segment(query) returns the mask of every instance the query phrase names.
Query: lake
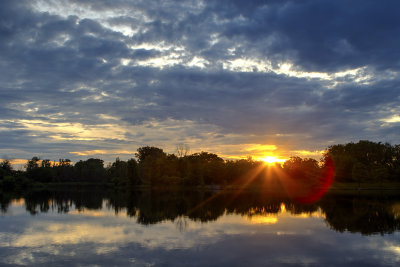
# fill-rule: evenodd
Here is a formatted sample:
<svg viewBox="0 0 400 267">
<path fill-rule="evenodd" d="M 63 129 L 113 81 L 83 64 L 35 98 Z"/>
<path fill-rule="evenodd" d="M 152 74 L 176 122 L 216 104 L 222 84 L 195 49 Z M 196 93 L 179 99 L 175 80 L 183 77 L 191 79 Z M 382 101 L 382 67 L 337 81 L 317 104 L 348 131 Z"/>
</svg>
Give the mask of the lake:
<svg viewBox="0 0 400 267">
<path fill-rule="evenodd" d="M 235 191 L 226 192 L 172 191 L 139 191 L 127 192 L 99 189 L 74 188 L 70 190 L 50 190 L 26 192 L 18 194 L 0 193 L 1 206 L 0 229 L 0 265 L 61 266 L 275 266 L 400 266 L 400 196 L 386 192 L 356 192 L 352 194 L 328 194 L 316 203 L 304 205 L 293 201 L 285 196 Z"/>
</svg>

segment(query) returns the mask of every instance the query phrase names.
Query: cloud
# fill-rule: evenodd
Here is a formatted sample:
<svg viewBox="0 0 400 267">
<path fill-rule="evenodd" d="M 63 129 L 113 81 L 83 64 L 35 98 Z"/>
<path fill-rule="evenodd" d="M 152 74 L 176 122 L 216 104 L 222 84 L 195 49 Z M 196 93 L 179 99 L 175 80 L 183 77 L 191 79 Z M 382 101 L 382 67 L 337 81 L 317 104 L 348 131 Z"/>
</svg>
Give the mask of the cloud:
<svg viewBox="0 0 400 267">
<path fill-rule="evenodd" d="M 0 144 L 14 158 L 26 158 L 40 152 L 57 158 L 72 152 L 101 150 L 118 152 L 129 143 L 129 151 L 146 144 L 164 146 L 172 152 L 177 143 L 188 142 L 193 150 L 212 149 L 218 144 L 227 146 L 217 149 L 223 154 L 229 154 L 229 145 L 274 144 L 292 151 L 319 151 L 331 144 L 366 139 L 396 143 L 400 141 L 396 132 L 399 124 L 387 122 L 399 115 L 398 104 L 400 100 L 398 54 L 400 21 L 396 13 L 397 2 L 347 1 L 228 1 L 114 1 L 112 6 L 108 1 L 2 1 L 0 8 L 0 50 Z M 20 149 L 20 153 L 14 154 L 12 149 Z"/>
</svg>

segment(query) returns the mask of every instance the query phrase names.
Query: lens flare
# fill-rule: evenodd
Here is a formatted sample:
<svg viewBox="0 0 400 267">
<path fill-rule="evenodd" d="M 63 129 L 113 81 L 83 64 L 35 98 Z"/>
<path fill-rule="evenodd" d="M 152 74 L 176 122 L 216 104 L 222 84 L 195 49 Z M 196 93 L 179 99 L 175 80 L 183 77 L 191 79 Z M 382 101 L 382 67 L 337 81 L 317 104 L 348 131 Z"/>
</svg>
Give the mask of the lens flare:
<svg viewBox="0 0 400 267">
<path fill-rule="evenodd" d="M 326 162 L 325 168 L 319 180 L 319 185 L 316 186 L 305 195 L 300 197 L 295 197 L 294 200 L 300 203 L 305 203 L 303 204 L 312 203 L 319 200 L 329 189 L 333 181 L 334 175 L 334 166 L 332 158 L 328 158 Z"/>
<path fill-rule="evenodd" d="M 296 179 L 296 177 L 292 177 L 282 171 L 281 171 L 279 176 L 281 183 L 285 189 L 288 196 L 298 203 L 306 204 L 315 202 L 319 200 L 329 189 L 333 181 L 335 170 L 333 161 L 331 158 L 327 158 L 324 169 L 316 180 L 316 182 L 310 182 L 302 180 Z"/>
</svg>

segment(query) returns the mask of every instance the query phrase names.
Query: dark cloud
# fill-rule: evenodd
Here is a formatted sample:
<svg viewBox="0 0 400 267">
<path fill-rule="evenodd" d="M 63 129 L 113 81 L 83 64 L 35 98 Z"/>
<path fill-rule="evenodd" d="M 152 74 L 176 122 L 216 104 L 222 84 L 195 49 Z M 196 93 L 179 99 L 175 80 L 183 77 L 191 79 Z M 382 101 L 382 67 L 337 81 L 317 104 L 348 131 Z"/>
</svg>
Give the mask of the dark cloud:
<svg viewBox="0 0 400 267">
<path fill-rule="evenodd" d="M 395 1 L 387 1 L 380 3 L 373 1 L 326 1 L 310 0 L 308 1 L 260 1 L 250 4 L 244 1 L 234 1 L 227 5 L 215 3 L 211 9 L 221 20 L 229 19 L 221 28 L 222 35 L 234 40 L 237 37 L 243 37 L 246 41 L 250 41 L 252 46 L 257 46 L 261 55 L 279 59 L 288 59 L 305 69 L 313 71 L 329 71 L 370 65 L 382 69 L 399 69 L 398 59 L 399 55 L 398 48 L 400 40 L 397 33 L 400 26 L 400 19 L 396 12 L 400 4 Z M 235 21 L 241 15 L 243 19 Z"/>
</svg>

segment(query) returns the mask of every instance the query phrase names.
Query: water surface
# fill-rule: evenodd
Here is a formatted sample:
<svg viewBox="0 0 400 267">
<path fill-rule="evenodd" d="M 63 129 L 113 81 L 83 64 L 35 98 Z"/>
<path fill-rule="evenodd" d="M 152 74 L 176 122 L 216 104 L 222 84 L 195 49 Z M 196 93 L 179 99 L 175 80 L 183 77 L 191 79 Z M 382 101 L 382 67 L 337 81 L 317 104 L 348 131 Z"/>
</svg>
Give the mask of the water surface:
<svg viewBox="0 0 400 267">
<path fill-rule="evenodd" d="M 0 239 L 0 265 L 33 265 L 80 266 L 84 265 L 111 266 L 257 266 L 274 265 L 280 266 L 293 265 L 316 266 L 398 266 L 400 262 L 400 198 L 382 193 L 357 195 L 327 195 L 318 203 L 303 205 L 281 196 L 266 195 L 257 193 L 177 191 L 171 192 L 121 192 L 97 190 L 72 190 L 31 192 L 19 195 L 1 194 Z"/>
</svg>

